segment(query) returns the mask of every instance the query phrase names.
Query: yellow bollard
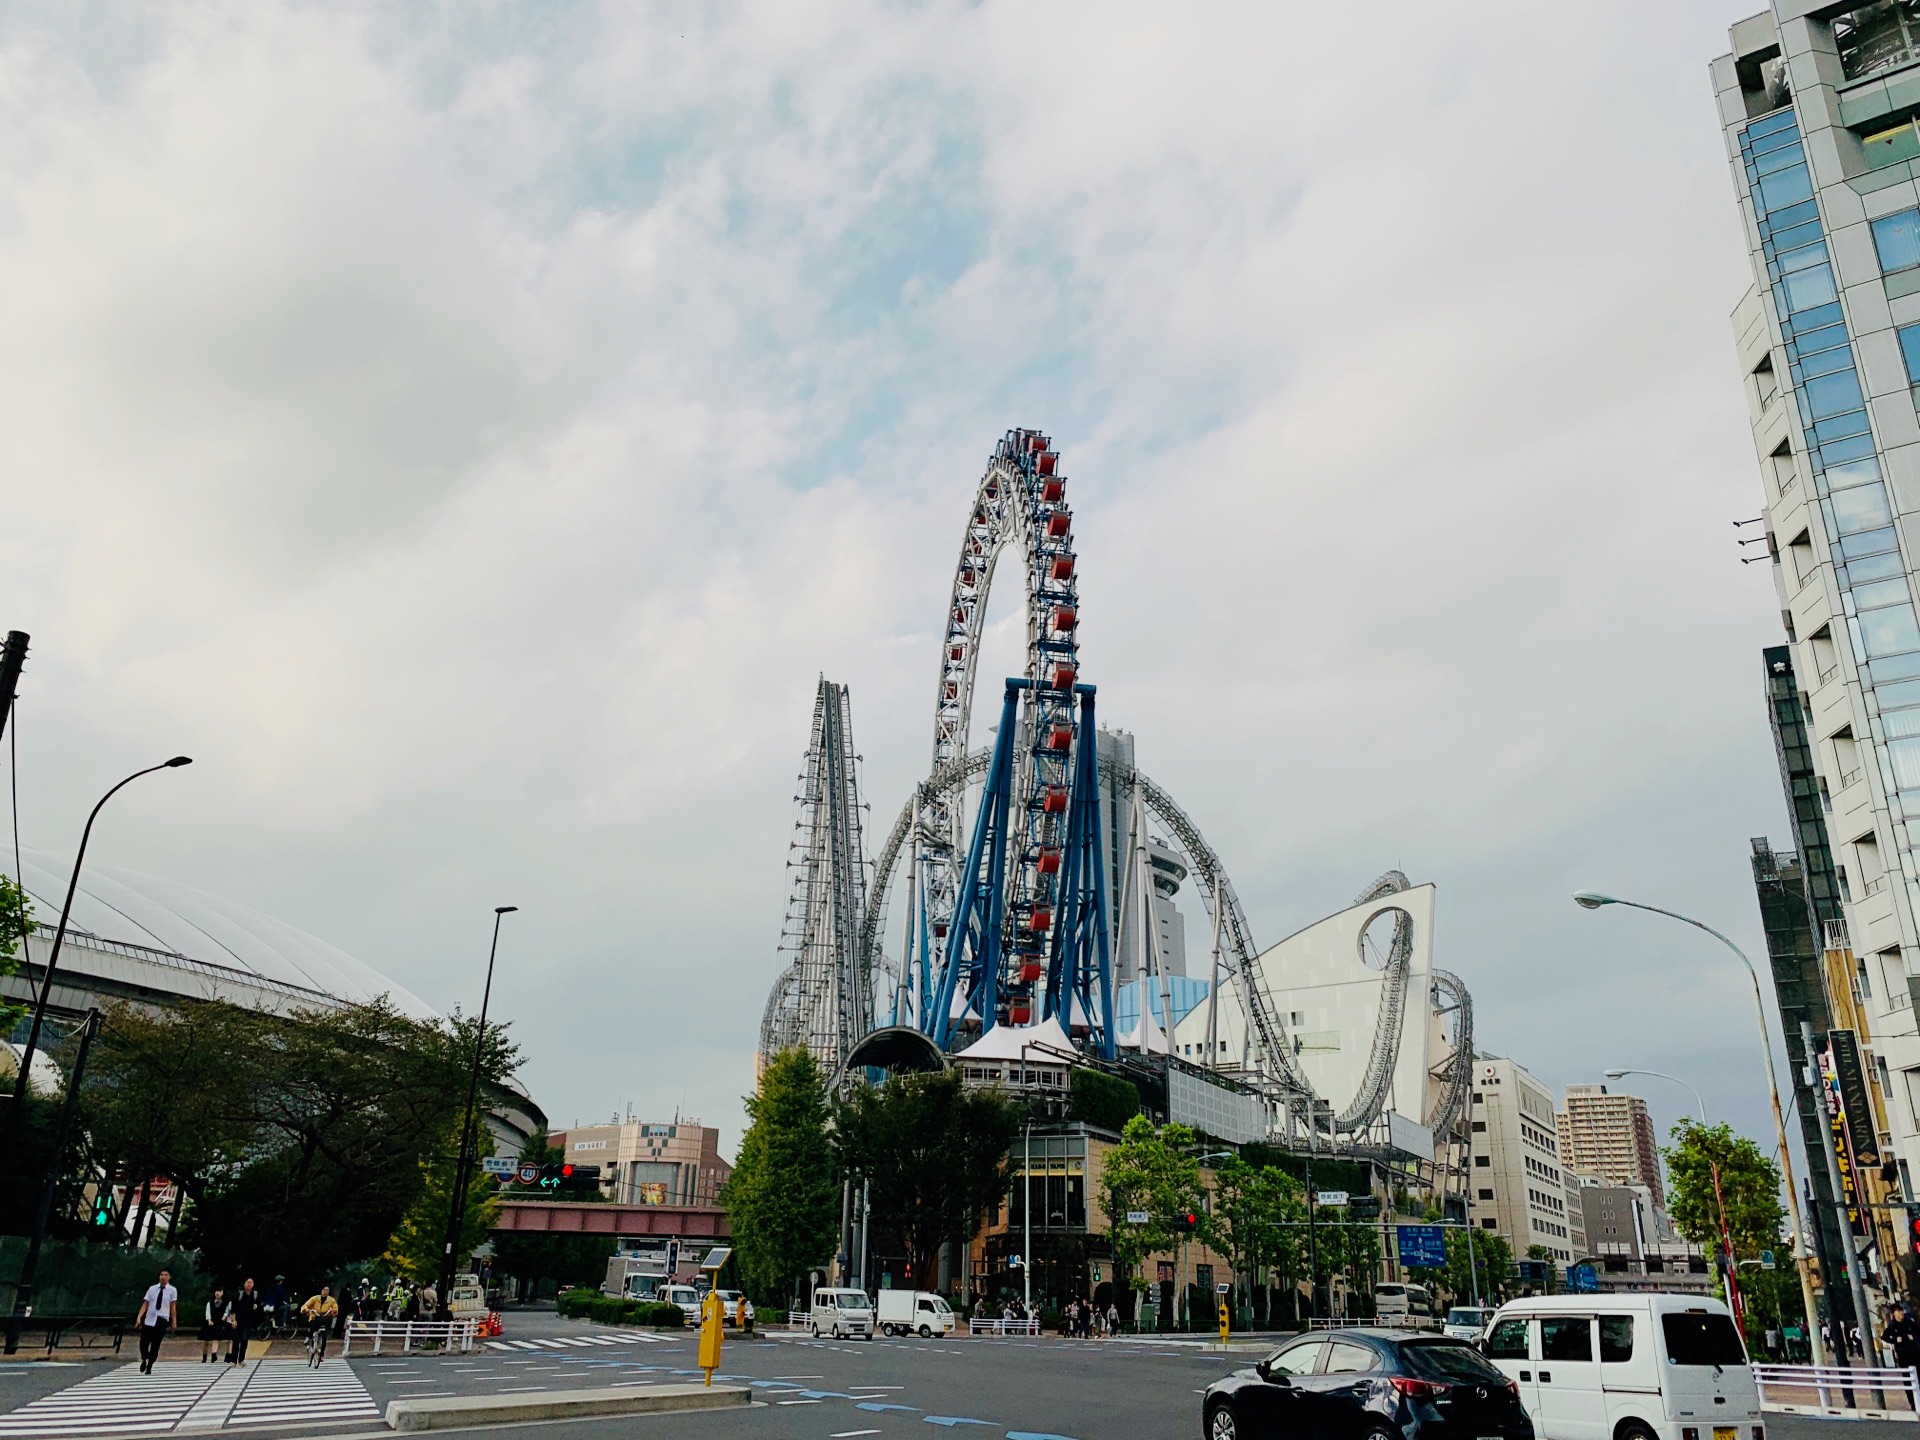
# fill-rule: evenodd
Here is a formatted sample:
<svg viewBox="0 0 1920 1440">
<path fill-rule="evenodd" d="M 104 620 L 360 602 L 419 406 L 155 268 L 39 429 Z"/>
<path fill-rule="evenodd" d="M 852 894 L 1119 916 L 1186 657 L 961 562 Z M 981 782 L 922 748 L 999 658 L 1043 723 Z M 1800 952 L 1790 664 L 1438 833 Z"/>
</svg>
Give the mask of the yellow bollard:
<svg viewBox="0 0 1920 1440">
<path fill-rule="evenodd" d="M 1227 1303 L 1223 1298 L 1218 1305 L 1218 1317 L 1219 1331 L 1221 1343 L 1225 1345 L 1229 1338 L 1229 1308 Z"/>
<path fill-rule="evenodd" d="M 711 1385 L 714 1372 L 721 1364 L 723 1329 L 724 1303 L 716 1287 L 708 1291 L 703 1307 L 703 1314 L 696 1364 L 706 1371 L 704 1384 Z"/>
</svg>

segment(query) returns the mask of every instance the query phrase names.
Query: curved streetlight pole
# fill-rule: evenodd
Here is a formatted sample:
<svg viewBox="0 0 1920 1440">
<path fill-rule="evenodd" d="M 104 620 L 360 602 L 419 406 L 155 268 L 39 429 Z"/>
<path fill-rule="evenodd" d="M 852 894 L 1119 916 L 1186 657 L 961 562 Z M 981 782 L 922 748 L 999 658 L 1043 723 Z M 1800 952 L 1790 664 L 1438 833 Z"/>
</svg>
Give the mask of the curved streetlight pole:
<svg viewBox="0 0 1920 1440">
<path fill-rule="evenodd" d="M 499 906 L 494 909 L 495 920 L 470 1075 L 469 1089 L 463 1117 L 463 1126 L 441 1265 L 437 1310 L 440 1319 L 451 1320 L 450 1297 L 456 1259 L 455 1251 L 460 1239 L 468 1188 L 468 1172 L 478 1143 L 473 1129 L 479 1077 L 484 1051 L 485 1033 L 493 974 L 502 917 L 518 910 L 517 906 Z"/>
<path fill-rule="evenodd" d="M 1810 1345 L 1816 1366 L 1827 1364 L 1812 1286 L 1797 1181 L 1792 1163 L 1761 987 L 1753 963 L 1733 941 L 1714 928 L 1685 915 L 1662 908 L 1582 890 L 1572 897 L 1582 909 L 1593 910 L 1609 904 L 1623 905 L 1676 919 L 1712 936 L 1730 949 L 1747 969 L 1751 982 L 1770 1092 L 1772 1108 L 1793 1233 L 1793 1251 L 1801 1287 Z"/>
<path fill-rule="evenodd" d="M 110 788 L 94 806 L 84 827 L 39 995 L 36 1000 L 27 1038 L 18 1058 L 16 1075 L 6 1128 L 6 1142 L 0 1152 L 10 1164 L 19 1145 L 32 1062 L 38 1049 L 55 973 L 67 931 L 78 882 L 94 822 L 109 799 L 132 781 L 162 769 L 177 768 L 192 764 L 190 757 L 178 756 L 131 774 Z"/>
<path fill-rule="evenodd" d="M 1662 1072 L 1641 1068 L 1606 1069 L 1603 1073 L 1607 1079 L 1620 1079 L 1630 1075 L 1639 1075 L 1662 1079 L 1685 1088 L 1693 1094 L 1696 1101 L 1700 1123 L 1703 1129 L 1707 1126 L 1706 1109 L 1701 1094 L 1695 1086 L 1675 1076 Z"/>
</svg>

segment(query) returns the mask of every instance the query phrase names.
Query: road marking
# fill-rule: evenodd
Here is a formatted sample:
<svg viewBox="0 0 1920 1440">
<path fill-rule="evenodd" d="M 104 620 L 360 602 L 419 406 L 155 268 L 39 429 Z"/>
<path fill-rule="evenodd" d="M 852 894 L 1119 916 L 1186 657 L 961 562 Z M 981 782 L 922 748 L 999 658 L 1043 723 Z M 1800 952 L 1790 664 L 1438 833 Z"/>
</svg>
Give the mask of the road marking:
<svg viewBox="0 0 1920 1440">
<path fill-rule="evenodd" d="M 244 1367 L 207 1367 L 189 1362 L 160 1362 L 152 1375 L 141 1375 L 137 1365 L 127 1364 L 0 1416 L 0 1437 L 69 1436 L 165 1433 L 192 1419 L 194 1429 L 274 1424 L 304 1424 L 378 1417 L 379 1412 L 358 1376 L 337 1357 L 315 1371 L 303 1360 L 261 1360 Z"/>
<path fill-rule="evenodd" d="M 854 1437 L 861 1437 L 877 1435 L 883 1433 L 876 1429 L 867 1429 L 841 1432 L 834 1432 L 830 1435 L 829 1440 L 854 1440 Z"/>
<path fill-rule="evenodd" d="M 784 1406 L 811 1405 L 816 1405 L 823 1402 L 815 1399 L 798 1399 L 794 1400 L 780 1400 L 775 1403 Z"/>
</svg>

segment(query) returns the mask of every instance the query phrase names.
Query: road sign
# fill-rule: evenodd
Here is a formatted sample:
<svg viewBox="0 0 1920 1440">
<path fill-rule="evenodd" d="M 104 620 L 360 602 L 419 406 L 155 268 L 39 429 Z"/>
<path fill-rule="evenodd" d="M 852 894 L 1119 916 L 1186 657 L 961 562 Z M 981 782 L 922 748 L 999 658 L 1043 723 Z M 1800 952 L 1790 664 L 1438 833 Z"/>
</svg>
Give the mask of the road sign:
<svg viewBox="0 0 1920 1440">
<path fill-rule="evenodd" d="M 677 1273 L 679 1260 L 680 1246 L 680 1241 L 676 1238 L 669 1240 L 666 1253 L 666 1273 L 670 1279 Z"/>
<path fill-rule="evenodd" d="M 1396 1227 L 1399 1262 L 1404 1268 L 1444 1269 L 1447 1263 L 1444 1228 L 1440 1225 L 1418 1224 L 1403 1224 Z"/>
<path fill-rule="evenodd" d="M 1342 1190 L 1323 1190 L 1316 1192 L 1315 1198 L 1318 1205 L 1323 1206 L 1346 1206 L 1349 1202 L 1349 1192 Z"/>
<path fill-rule="evenodd" d="M 538 1164 L 530 1163 L 522 1163 L 516 1171 L 516 1178 L 519 1183 L 526 1185 L 537 1185 L 541 1178 L 541 1168 Z"/>
<path fill-rule="evenodd" d="M 1150 1211 L 1127 1211 L 1126 1218 L 1127 1223 L 1139 1225 L 1150 1223 L 1151 1219 Z"/>
<path fill-rule="evenodd" d="M 515 1174 L 518 1168 L 514 1159 L 502 1157 L 482 1157 L 482 1167 L 484 1172 L 496 1176 L 507 1177 Z"/>
<path fill-rule="evenodd" d="M 1583 1294 L 1599 1293 L 1599 1285 L 1597 1272 L 1591 1264 L 1579 1264 L 1569 1267 L 1567 1272 L 1568 1288 L 1572 1293 Z"/>
<path fill-rule="evenodd" d="M 1762 1250 L 1759 1255 L 1762 1270 L 1772 1270 L 1776 1268 L 1776 1258 L 1773 1250 Z"/>
</svg>

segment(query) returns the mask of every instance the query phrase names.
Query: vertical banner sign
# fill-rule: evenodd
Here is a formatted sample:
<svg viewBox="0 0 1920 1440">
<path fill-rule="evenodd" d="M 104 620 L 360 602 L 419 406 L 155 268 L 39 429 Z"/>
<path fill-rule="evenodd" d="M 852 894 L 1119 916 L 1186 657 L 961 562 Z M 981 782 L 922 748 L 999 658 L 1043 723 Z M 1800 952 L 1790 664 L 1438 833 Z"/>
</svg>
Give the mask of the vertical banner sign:
<svg viewBox="0 0 1920 1440">
<path fill-rule="evenodd" d="M 1882 1161 L 1868 1084 L 1856 1032 L 1842 1029 L 1829 1031 L 1828 1040 L 1850 1141 L 1857 1166 L 1876 1170 Z"/>
<path fill-rule="evenodd" d="M 1833 1051 L 1829 1048 L 1818 1053 L 1827 1109 L 1828 1138 L 1839 1174 L 1841 1194 L 1836 1198 L 1845 1211 L 1850 1231 L 1855 1235 L 1864 1237 L 1868 1232 L 1865 1216 L 1860 1207 L 1860 1197 L 1851 1148 L 1848 1142 L 1845 1108 L 1835 1069 Z"/>
</svg>

